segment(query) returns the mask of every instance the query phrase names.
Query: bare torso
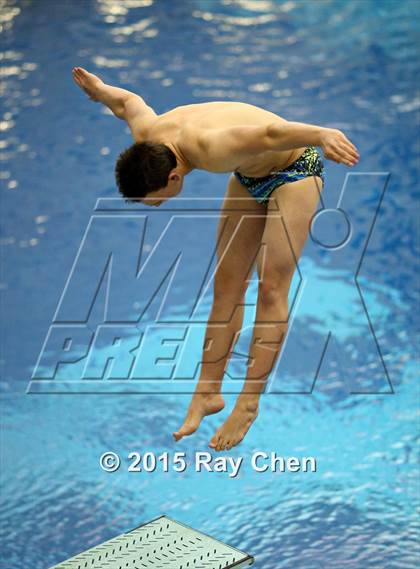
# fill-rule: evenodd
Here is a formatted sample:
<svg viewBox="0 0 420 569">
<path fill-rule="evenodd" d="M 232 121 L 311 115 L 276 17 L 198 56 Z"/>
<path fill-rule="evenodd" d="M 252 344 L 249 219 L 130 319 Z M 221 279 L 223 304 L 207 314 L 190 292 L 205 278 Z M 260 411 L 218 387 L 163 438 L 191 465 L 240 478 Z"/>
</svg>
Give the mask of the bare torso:
<svg viewBox="0 0 420 569">
<path fill-rule="evenodd" d="M 326 158 L 352 167 L 357 163 L 359 157 L 357 149 L 341 131 L 302 123 L 286 121 L 274 113 L 247 103 L 221 101 L 180 106 L 158 116 L 140 96 L 127 90 L 105 84 L 100 78 L 80 67 L 75 67 L 72 72 L 75 82 L 92 100 L 102 102 L 119 118 L 127 121 L 135 141 L 150 140 L 167 144 L 176 154 L 183 176 L 194 168 L 217 172 L 228 172 L 237 171 L 247 176 L 262 177 L 274 171 L 283 169 L 296 160 L 308 145 L 320 146 Z"/>
<path fill-rule="evenodd" d="M 302 153 L 305 147 L 284 151 L 267 151 L 259 153 L 243 161 L 239 164 L 226 153 L 226 158 L 221 162 L 211 163 L 198 142 L 197 132 L 208 129 L 221 129 L 241 125 L 262 126 L 271 124 L 275 121 L 285 121 L 281 117 L 271 112 L 250 104 L 239 102 L 227 102 L 221 101 L 188 105 L 177 107 L 161 115 L 156 115 L 148 121 L 143 122 L 133 129 L 134 138 L 138 141 L 149 140 L 165 143 L 171 143 L 193 168 L 217 172 L 225 172 L 238 171 L 246 176 L 259 177 L 268 175 L 271 171 L 283 169 L 296 160 Z"/>
</svg>

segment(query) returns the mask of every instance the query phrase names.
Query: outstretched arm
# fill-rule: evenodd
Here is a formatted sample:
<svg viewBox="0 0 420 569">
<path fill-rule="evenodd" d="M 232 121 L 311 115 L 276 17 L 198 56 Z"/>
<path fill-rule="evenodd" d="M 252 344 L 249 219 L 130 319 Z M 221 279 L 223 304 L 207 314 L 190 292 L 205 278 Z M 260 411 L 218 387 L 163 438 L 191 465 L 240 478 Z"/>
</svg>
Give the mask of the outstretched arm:
<svg viewBox="0 0 420 569">
<path fill-rule="evenodd" d="M 320 146 L 324 153 L 325 158 L 331 160 L 351 166 L 357 163 L 359 156 L 357 149 L 342 132 L 336 129 L 327 128 L 296 122 L 280 121 L 267 125 L 259 126 L 251 125 L 237 126 L 220 129 L 209 129 L 201 133 L 200 140 L 202 147 L 206 154 L 209 162 L 222 163 L 230 157 L 239 162 L 244 159 L 264 151 L 289 150 L 306 146 Z"/>
<path fill-rule="evenodd" d="M 84 69 L 80 67 L 75 67 L 72 72 L 75 83 L 94 101 L 100 102 L 107 106 L 113 113 L 117 117 L 128 122 L 132 121 L 142 115 L 155 115 L 154 111 L 145 102 L 141 97 L 127 90 L 105 84 L 100 78 Z"/>
<path fill-rule="evenodd" d="M 357 149 L 345 135 L 340 130 L 328 128 L 303 123 L 286 121 L 272 124 L 267 127 L 265 143 L 270 150 L 284 150 L 302 147 L 312 145 L 321 147 L 324 153 L 325 158 L 336 162 L 343 163 L 349 166 L 353 166 L 357 163 L 359 156 Z"/>
</svg>

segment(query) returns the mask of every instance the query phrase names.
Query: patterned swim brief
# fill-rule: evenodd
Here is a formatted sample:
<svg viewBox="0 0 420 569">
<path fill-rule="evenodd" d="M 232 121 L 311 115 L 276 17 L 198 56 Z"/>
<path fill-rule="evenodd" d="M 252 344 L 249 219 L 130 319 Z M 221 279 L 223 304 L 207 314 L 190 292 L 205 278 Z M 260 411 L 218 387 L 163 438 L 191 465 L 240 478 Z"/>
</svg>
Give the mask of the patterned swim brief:
<svg viewBox="0 0 420 569">
<path fill-rule="evenodd" d="M 310 145 L 298 159 L 283 170 L 271 174 L 263 177 L 250 177 L 242 175 L 238 172 L 233 172 L 236 177 L 248 190 L 258 203 L 266 205 L 272 192 L 278 187 L 288 183 L 303 179 L 310 176 L 319 176 L 324 184 L 323 163 L 321 157 L 316 147 Z"/>
</svg>

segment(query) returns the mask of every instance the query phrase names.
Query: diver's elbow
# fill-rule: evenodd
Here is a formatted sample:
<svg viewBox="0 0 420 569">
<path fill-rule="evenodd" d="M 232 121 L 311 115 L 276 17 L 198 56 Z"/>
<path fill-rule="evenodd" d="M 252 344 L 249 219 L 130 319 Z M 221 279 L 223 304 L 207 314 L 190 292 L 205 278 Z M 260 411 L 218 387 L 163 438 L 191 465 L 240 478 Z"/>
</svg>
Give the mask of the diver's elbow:
<svg viewBox="0 0 420 569">
<path fill-rule="evenodd" d="M 287 134 L 287 129 L 288 125 L 287 120 L 283 122 L 279 122 L 271 123 L 267 126 L 266 131 L 266 135 L 267 143 L 270 148 L 277 148 L 284 140 Z"/>
</svg>

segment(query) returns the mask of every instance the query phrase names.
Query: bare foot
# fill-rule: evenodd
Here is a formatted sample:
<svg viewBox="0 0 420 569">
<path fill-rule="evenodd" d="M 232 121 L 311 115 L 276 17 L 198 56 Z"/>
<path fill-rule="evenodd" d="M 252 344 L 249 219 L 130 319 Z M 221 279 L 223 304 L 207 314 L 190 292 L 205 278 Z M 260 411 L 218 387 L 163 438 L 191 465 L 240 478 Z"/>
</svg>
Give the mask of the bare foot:
<svg viewBox="0 0 420 569">
<path fill-rule="evenodd" d="M 180 429 L 172 434 L 177 442 L 184 437 L 192 434 L 197 430 L 203 418 L 208 415 L 214 414 L 220 411 L 224 408 L 224 401 L 222 395 L 219 393 L 204 394 L 206 393 L 195 393 L 193 397 L 184 423 Z"/>
<path fill-rule="evenodd" d="M 98 101 L 97 95 L 98 87 L 103 84 L 101 79 L 95 75 L 80 67 L 75 67 L 72 71 L 73 78 L 77 85 L 94 101 Z"/>
<path fill-rule="evenodd" d="M 250 399 L 245 396 L 242 400 L 238 400 L 232 413 L 216 433 L 208 446 L 218 451 L 227 450 L 239 444 L 245 436 L 258 415 L 258 402 L 254 398 Z"/>
</svg>

